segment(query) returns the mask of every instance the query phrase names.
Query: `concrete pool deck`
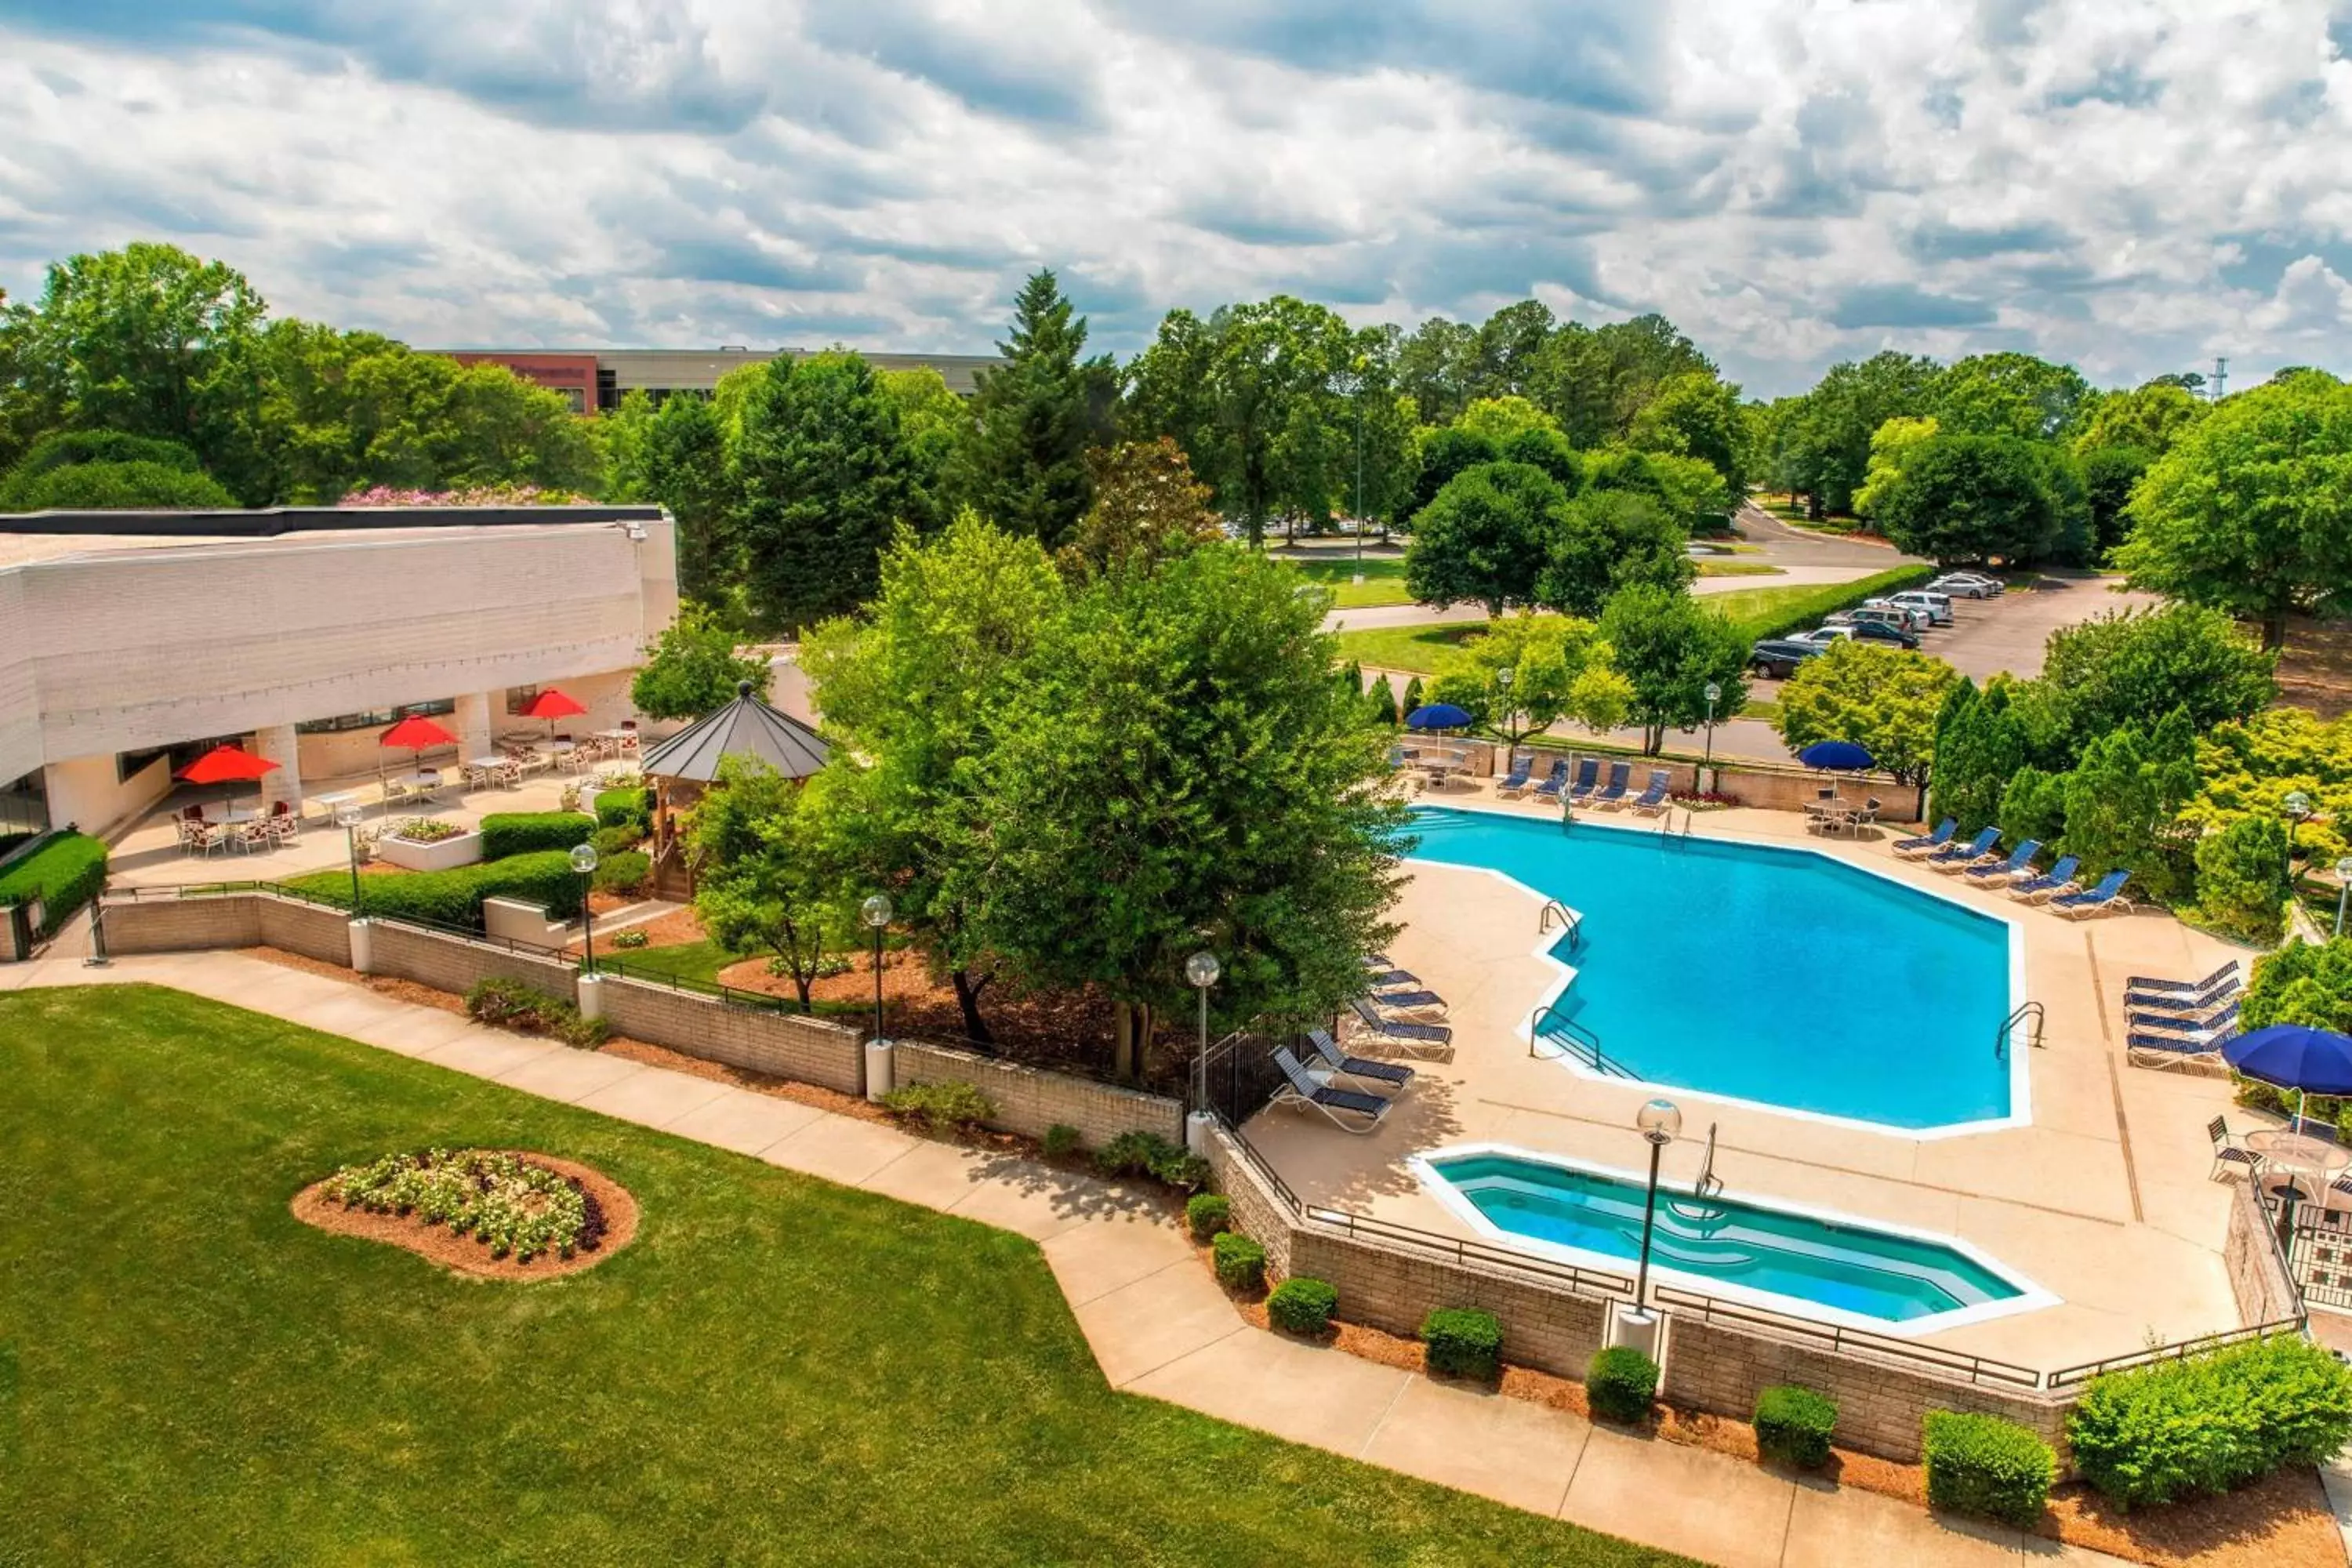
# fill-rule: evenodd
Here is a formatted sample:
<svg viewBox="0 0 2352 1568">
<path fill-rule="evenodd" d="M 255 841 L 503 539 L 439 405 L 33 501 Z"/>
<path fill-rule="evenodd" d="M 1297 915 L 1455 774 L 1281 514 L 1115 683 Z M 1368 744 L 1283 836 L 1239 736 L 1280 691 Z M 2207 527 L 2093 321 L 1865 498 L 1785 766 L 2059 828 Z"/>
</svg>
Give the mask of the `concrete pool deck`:
<svg viewBox="0 0 2352 1568">
<path fill-rule="evenodd" d="M 2232 1106 L 2225 1080 L 2128 1067 L 2124 1056 L 2123 982 L 2131 974 L 2201 975 L 2242 952 L 2153 912 L 2071 921 L 1908 864 L 1891 854 L 1895 832 L 1858 842 L 1811 837 L 1793 813 L 1736 809 L 1696 815 L 1692 835 L 1803 846 L 2016 920 L 2023 943 L 2024 997 L 2042 1002 L 2048 1016 L 2043 1049 L 2029 1050 L 2031 1123 L 1934 1138 L 1867 1131 L 1677 1090 L 1685 1136 L 1664 1154 L 1664 1181 L 1686 1186 L 1697 1175 L 1711 1123 L 1717 1131 L 1716 1171 L 1732 1193 L 1797 1202 L 1962 1239 L 2060 1300 L 2060 1304 L 1922 1335 L 1919 1342 L 2045 1369 L 2132 1352 L 2154 1337 L 2169 1341 L 2239 1326 L 2222 1257 L 2230 1185 L 2211 1180 L 2206 1122 L 2220 1113 L 2242 1129 L 2263 1120 Z M 1413 1088 L 1375 1132 L 1349 1137 L 1320 1118 L 1279 1109 L 1260 1113 L 1246 1128 L 1252 1142 L 1305 1201 L 1466 1238 L 1475 1234 L 1416 1181 L 1408 1160 L 1454 1144 L 1488 1141 L 1639 1171 L 1647 1156 L 1632 1118 L 1654 1088 L 1581 1075 L 1554 1058 L 1531 1057 L 1520 1031 L 1558 973 L 1536 951 L 1541 899 L 1483 871 L 1415 862 L 1395 916 L 1405 927 L 1389 954 L 1449 1000 L 1453 1059 L 1420 1060 Z M 1485 786 L 1430 801 L 1549 817 L 1557 809 L 1497 801 Z M 1661 984 L 1706 984 L 1704 975 L 1661 977 Z"/>
</svg>

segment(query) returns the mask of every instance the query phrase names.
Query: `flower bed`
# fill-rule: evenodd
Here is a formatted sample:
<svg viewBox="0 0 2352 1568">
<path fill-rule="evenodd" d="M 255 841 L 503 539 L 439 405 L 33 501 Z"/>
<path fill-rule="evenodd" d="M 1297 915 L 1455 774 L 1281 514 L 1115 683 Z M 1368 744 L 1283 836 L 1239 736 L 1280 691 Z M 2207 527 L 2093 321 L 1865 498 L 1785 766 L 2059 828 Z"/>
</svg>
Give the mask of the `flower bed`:
<svg viewBox="0 0 2352 1568">
<path fill-rule="evenodd" d="M 386 863 L 416 872 L 443 871 L 479 862 L 484 858 L 483 837 L 478 832 L 470 832 L 457 824 L 430 818 L 414 818 L 402 822 L 377 839 L 376 856 Z"/>
<path fill-rule="evenodd" d="M 616 1186 L 584 1167 L 511 1152 L 433 1149 L 344 1167 L 297 1196 L 296 1215 L 312 1224 L 394 1242 L 468 1272 L 538 1277 L 589 1265 L 628 1239 L 635 1227 L 635 1206 Z"/>
</svg>

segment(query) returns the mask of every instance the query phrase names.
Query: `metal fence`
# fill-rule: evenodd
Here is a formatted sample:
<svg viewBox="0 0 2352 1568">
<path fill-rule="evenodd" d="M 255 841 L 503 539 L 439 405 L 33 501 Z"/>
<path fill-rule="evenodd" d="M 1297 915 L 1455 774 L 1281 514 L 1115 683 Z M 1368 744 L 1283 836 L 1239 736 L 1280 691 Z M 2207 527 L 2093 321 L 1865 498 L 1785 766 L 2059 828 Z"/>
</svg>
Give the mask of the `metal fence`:
<svg viewBox="0 0 2352 1568">
<path fill-rule="evenodd" d="M 2043 1386 L 2042 1373 L 2034 1369 L 1998 1360 L 1778 1313 L 1653 1281 L 1648 1304 L 1694 1321 L 1754 1331 L 1830 1352 L 1895 1363 L 1902 1367 L 1958 1378 L 1971 1384 L 2032 1391 Z"/>
<path fill-rule="evenodd" d="M 2166 1361 L 2180 1359 L 2232 1345 L 2284 1333 L 2301 1333 L 2306 1321 L 2299 1316 L 2152 1347 L 2136 1352 L 2063 1369 L 2045 1374 L 2044 1386 L 2053 1391 L 2074 1387 L 2105 1373 L 2126 1371 Z"/>
</svg>

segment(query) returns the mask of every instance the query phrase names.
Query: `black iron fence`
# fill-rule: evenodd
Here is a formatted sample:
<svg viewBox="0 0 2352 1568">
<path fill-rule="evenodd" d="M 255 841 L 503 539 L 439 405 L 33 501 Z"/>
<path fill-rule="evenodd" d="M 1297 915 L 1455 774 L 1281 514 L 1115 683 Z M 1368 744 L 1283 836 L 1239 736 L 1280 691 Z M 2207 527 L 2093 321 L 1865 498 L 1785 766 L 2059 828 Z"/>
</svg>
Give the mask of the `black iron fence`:
<svg viewBox="0 0 2352 1568">
<path fill-rule="evenodd" d="M 2034 1391 L 2043 1387 L 2043 1374 L 2030 1367 L 1846 1327 L 1797 1318 L 1653 1281 L 1649 1290 L 1649 1304 L 1688 1321 L 1761 1332 L 1832 1353 L 1863 1357 L 1979 1384 Z"/>
<path fill-rule="evenodd" d="M 2044 1387 L 2055 1391 L 2075 1387 L 2103 1374 L 2125 1371 L 2166 1361 L 2181 1359 L 2241 1343 L 2284 1333 L 2300 1333 L 2305 1329 L 2305 1319 L 2299 1316 L 2152 1347 L 2132 1353 L 2062 1369 L 2044 1375 Z"/>
</svg>

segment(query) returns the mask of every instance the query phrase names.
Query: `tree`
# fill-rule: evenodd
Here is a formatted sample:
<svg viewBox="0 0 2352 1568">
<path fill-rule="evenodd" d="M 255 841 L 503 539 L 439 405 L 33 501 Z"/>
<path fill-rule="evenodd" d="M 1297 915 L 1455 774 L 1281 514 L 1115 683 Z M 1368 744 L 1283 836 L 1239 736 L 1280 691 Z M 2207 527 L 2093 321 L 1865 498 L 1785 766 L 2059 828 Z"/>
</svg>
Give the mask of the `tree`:
<svg viewBox="0 0 2352 1568">
<path fill-rule="evenodd" d="M 1480 435 L 1454 425 L 1421 431 L 1417 442 L 1417 469 L 1416 489 L 1411 510 L 1415 516 L 1431 503 L 1446 484 L 1459 475 L 1481 465 L 1502 460 L 1502 453 L 1494 442 Z"/>
<path fill-rule="evenodd" d="M 856 921 L 844 902 L 848 881 L 833 859 L 821 787 L 788 779 L 751 758 L 722 757 L 717 782 L 694 808 L 688 836 L 696 870 L 695 910 L 708 936 L 730 952 L 766 952 L 773 966 L 793 980 L 802 1012 L 812 1012 L 811 990 L 828 952 L 856 939 Z"/>
<path fill-rule="evenodd" d="M 1209 489 L 1196 481 L 1181 449 L 1169 437 L 1148 442 L 1129 442 L 1088 452 L 1093 500 L 1074 538 L 1055 558 L 1065 574 L 1076 577 L 1134 566 L 1147 567 L 1180 549 L 1222 537 L 1209 505 Z"/>
<path fill-rule="evenodd" d="M 1033 535 L 1050 551 L 1066 541 L 1091 500 L 1084 453 L 1108 434 L 1109 407 L 1116 388 L 1116 372 L 1108 359 L 1081 361 L 1088 326 L 1062 294 L 1054 273 L 1042 269 L 1029 277 L 1016 298 L 1010 337 L 997 346 L 1005 363 L 981 374 L 954 481 L 956 493 L 1001 527 Z"/>
<path fill-rule="evenodd" d="M 1525 465 L 1496 462 L 1471 468 L 1455 477 L 1419 515 L 1405 556 L 1406 586 L 1416 600 L 1444 607 L 1463 600 L 1485 604 L 1492 616 L 1499 617 L 1509 605 L 1532 603 L 1569 499 L 1563 488 L 1542 470 Z"/>
<path fill-rule="evenodd" d="M 1959 678 L 1947 662 L 1922 653 L 1855 640 L 1840 640 L 1820 657 L 1804 661 L 1781 689 L 1774 725 L 1792 752 L 1820 741 L 1846 741 L 1864 747 L 1880 768 L 1906 784 L 1925 784 L 1935 758 L 1937 722 L 1947 693 Z"/>
<path fill-rule="evenodd" d="M 1713 467 L 1729 495 L 1744 494 L 1748 481 L 1748 459 L 1738 387 L 1706 373 L 1685 372 L 1664 379 L 1631 423 L 1627 439 L 1636 448 L 1701 460 Z"/>
<path fill-rule="evenodd" d="M 2292 893 L 2286 871 L 2287 836 L 2277 819 L 2263 816 L 2238 817 L 2219 832 L 2198 841 L 2195 853 L 2197 909 L 2201 917 L 2230 935 L 2267 945 L 2279 942 L 2284 926 L 2284 908 Z"/>
<path fill-rule="evenodd" d="M 742 493 L 729 463 L 724 434 L 713 404 L 699 396 L 681 393 L 668 397 L 643 426 L 636 456 L 637 485 L 643 497 L 665 507 L 677 522 L 676 552 L 680 594 L 704 605 L 718 602 L 740 575 L 732 518 Z"/>
<path fill-rule="evenodd" d="M 238 500 L 208 475 L 176 466 L 149 461 L 79 463 L 53 468 L 20 485 L 10 483 L 3 510 L 236 510 Z"/>
<path fill-rule="evenodd" d="M 2061 514 L 2035 445 L 2015 437 L 1940 434 L 1911 448 L 1901 478 L 1877 503 L 1878 519 L 1890 540 L 1902 549 L 1939 562 L 2032 561 L 2047 554 L 2059 542 Z"/>
<path fill-rule="evenodd" d="M 1807 495 L 1811 517 L 1850 510 L 1854 492 L 1864 482 L 1872 437 L 1889 418 L 1931 414 L 1941 370 L 1931 359 L 1886 351 L 1862 362 L 1844 362 L 1833 366 L 1810 392 L 1781 405 L 1771 423 L 1770 478 L 1774 487 Z"/>
<path fill-rule="evenodd" d="M 2137 725 L 2126 725 L 2094 742 L 2066 782 L 2064 816 L 2066 850 L 2081 858 L 2085 878 L 2099 878 L 2113 870 L 2128 869 L 2141 896 L 2163 902 L 2188 898 L 2193 875 L 2186 852 L 2194 843 L 2175 826 L 2181 812 L 2198 792 L 2192 740 L 2185 717 L 2175 716 L 2152 734 Z M 2278 844 L 2283 866 L 2285 847 L 2283 837 Z"/>
<path fill-rule="evenodd" d="M 2095 560 L 2103 558 L 2125 540 L 2130 529 L 2127 510 L 2133 489 L 2153 460 L 2149 451 L 2135 447 L 2098 446 L 2082 453 L 2078 458 L 2089 516 L 2090 541 Z"/>
<path fill-rule="evenodd" d="M 1585 476 L 1591 489 L 1633 491 L 1654 498 L 1685 531 L 1717 531 L 1727 526 L 1735 499 L 1711 464 L 1699 459 L 1616 446 L 1589 458 Z"/>
<path fill-rule="evenodd" d="M 2341 609 L 2352 580 L 2352 389 L 2314 376 L 2271 383 L 2229 398 L 2187 432 L 2141 478 L 2128 510 L 2136 529 L 2115 556 L 2133 584 L 2260 621 L 2265 647 L 2281 647 L 2290 613 L 2322 614 Z"/>
<path fill-rule="evenodd" d="M 1612 594 L 1638 582 L 1680 592 L 1696 577 L 1696 568 L 1687 552 L 1688 532 L 1656 501 L 1641 492 L 1596 489 L 1564 501 L 1551 529 L 1547 558 L 1532 592 L 1535 602 L 1573 616 L 1596 616 Z"/>
<path fill-rule="evenodd" d="M 1867 518 L 1875 516 L 1878 503 L 1900 481 L 1906 462 L 1916 447 L 1937 434 L 1938 425 L 1935 418 L 1897 416 L 1885 421 L 1871 437 L 1869 464 L 1864 480 L 1852 499 L 1855 514 Z"/>
<path fill-rule="evenodd" d="M 2069 764 L 2098 737 L 2127 724 L 2182 709 L 2192 729 L 2201 732 L 2225 721 L 2248 718 L 2269 705 L 2276 697 L 2275 655 L 2263 651 L 2225 614 L 2186 605 L 2168 605 L 2149 609 L 2112 613 L 2053 632 L 2046 644 L 2043 672 L 2036 685 L 2046 691 Z"/>
<path fill-rule="evenodd" d="M 1430 318 L 1402 341 L 1397 349 L 1397 381 L 1401 392 L 1413 401 L 1418 425 L 1444 427 L 1460 416 L 1467 406 L 1479 374 L 1479 329 L 1441 318 Z"/>
<path fill-rule="evenodd" d="M 1460 429 L 1484 439 L 1498 451 L 1510 440 L 1527 432 L 1538 431 L 1559 434 L 1559 426 L 1550 416 L 1524 398 L 1514 395 L 1496 397 L 1482 397 L 1473 402 L 1455 423 Z"/>
<path fill-rule="evenodd" d="M 1099 987 L 1117 1005 L 1112 1061 L 1129 1079 L 1141 1073 L 1155 1014 L 1193 1005 L 1183 961 L 1205 946 L 1224 964 L 1211 1004 L 1234 1024 L 1265 1013 L 1299 1018 L 1328 1016 L 1362 987 L 1361 957 L 1395 932 L 1385 913 L 1397 889 L 1395 847 L 1404 813 L 1384 788 L 1386 737 L 1369 724 L 1360 699 L 1339 689 L 1319 604 L 1296 595 L 1294 573 L 1251 552 L 1219 543 L 1170 560 L 1154 572 L 1108 574 L 1087 586 L 1047 630 L 992 727 L 992 746 L 974 777 L 974 841 L 952 869 L 952 885 L 976 911 L 989 946 L 1053 985 Z"/>
<path fill-rule="evenodd" d="M 2094 399 L 2073 446 L 2076 457 L 2086 459 L 2101 450 L 2124 449 L 2144 453 L 2148 462 L 2167 452 L 2180 436 L 2202 419 L 2211 405 L 2168 378 L 2159 378 L 2131 391 L 2108 393 Z"/>
<path fill-rule="evenodd" d="M 1582 449 L 1627 437 L 1636 418 L 1667 382 L 1681 374 L 1716 375 L 1716 364 L 1664 317 L 1651 313 L 1591 330 L 1573 321 L 1550 334 L 1524 374 L 1528 396 L 1554 416 L 1572 442 Z"/>
<path fill-rule="evenodd" d="M 682 605 L 677 619 L 646 649 L 646 660 L 633 679 L 630 701 L 639 713 L 656 720 L 687 720 L 708 714 L 735 699 L 743 685 L 764 698 L 772 679 L 772 668 L 764 658 L 738 655 L 735 636 L 707 606 Z"/>
<path fill-rule="evenodd" d="M 1716 714 L 1737 714 L 1747 700 L 1745 669 L 1751 644 L 1726 616 L 1702 607 L 1686 594 L 1639 583 L 1622 589 L 1609 600 L 1600 619 L 1600 634 L 1610 648 L 1612 666 L 1629 685 L 1628 718 L 1644 729 L 1644 754 L 1659 753 L 1667 727 L 1687 731 L 1705 722 L 1709 708 L 1705 689 L 1711 681 L 1721 689 Z"/>
<path fill-rule="evenodd" d="M 1495 622 L 1488 631 L 1444 654 L 1428 687 L 1427 700 L 1460 705 L 1507 748 L 1567 719 L 1601 733 L 1623 722 L 1632 697 L 1629 686 L 1615 670 L 1591 621 L 1551 616 L 1520 616 Z"/>
<path fill-rule="evenodd" d="M 1401 723 L 1402 715 L 1394 689 L 1387 674 L 1383 673 L 1375 679 L 1365 692 L 1365 700 L 1373 723 L 1385 729 L 1392 729 Z"/>
<path fill-rule="evenodd" d="M 877 387 L 868 363 L 854 353 L 829 353 L 797 361 L 782 355 L 763 365 L 742 406 L 734 458 L 743 497 L 738 521 L 751 608 L 777 627 L 799 627 L 866 601 L 876 589 L 880 554 L 898 525 L 919 508 L 915 478 L 894 403 Z"/>
<path fill-rule="evenodd" d="M 1555 427 L 1531 427 L 1517 432 L 1497 445 L 1496 459 L 1525 464 L 1540 468 L 1557 479 L 1571 496 L 1582 489 L 1586 479 L 1584 459 Z"/>
<path fill-rule="evenodd" d="M 1552 311 L 1538 300 L 1528 300 L 1497 309 L 1476 331 L 1469 383 L 1484 398 L 1518 398 L 1532 386 L 1542 352 L 1556 326 Z"/>
<path fill-rule="evenodd" d="M 2001 795 L 1998 821 L 2005 837 L 2013 844 L 2033 839 L 2051 846 L 2059 842 L 2063 835 L 2069 774 L 2047 773 L 2030 764 L 2018 769 Z"/>
<path fill-rule="evenodd" d="M 1932 409 L 1946 433 L 2047 441 L 2069 432 L 2090 393 L 2089 383 L 2075 370 L 2020 353 L 2003 352 L 1969 357 L 1955 363 L 1937 378 Z"/>
<path fill-rule="evenodd" d="M 1981 693 L 1965 678 L 1949 689 L 1938 717 L 1934 747 L 1929 811 L 1937 816 L 1949 816 L 1965 825 L 1989 826 L 1997 820 L 2008 784 L 2025 763 L 2027 751 L 2024 731 L 2011 710 L 2011 682 L 1997 676 Z"/>
<path fill-rule="evenodd" d="M 877 383 L 897 405 L 922 500 L 920 527 L 926 529 L 950 518 L 962 500 L 955 489 L 957 458 L 974 437 L 974 406 L 950 390 L 939 372 L 927 366 L 898 371 L 880 370 L 876 373 Z"/>
</svg>

